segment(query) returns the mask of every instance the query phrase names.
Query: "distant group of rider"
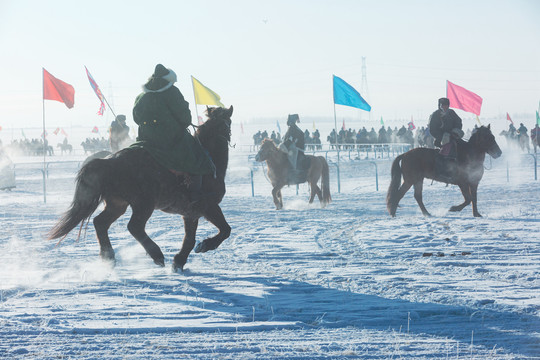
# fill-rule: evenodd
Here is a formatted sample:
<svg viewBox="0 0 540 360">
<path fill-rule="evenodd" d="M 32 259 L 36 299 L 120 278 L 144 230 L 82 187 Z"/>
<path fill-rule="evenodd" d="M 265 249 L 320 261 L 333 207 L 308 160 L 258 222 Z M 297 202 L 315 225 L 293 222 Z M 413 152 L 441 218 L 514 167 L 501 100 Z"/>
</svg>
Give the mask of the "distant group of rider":
<svg viewBox="0 0 540 360">
<path fill-rule="evenodd" d="M 444 181 L 451 182 L 455 173 L 457 156 L 457 140 L 463 138 L 464 134 L 462 120 L 454 110 L 450 109 L 450 102 L 448 98 L 439 98 L 438 103 L 438 109 L 431 114 L 427 130 L 419 129 L 418 134 L 427 142 L 426 137 L 432 137 L 434 146 L 439 149 L 439 155 L 436 159 L 435 170 Z M 296 125 L 300 118 L 296 113 L 288 116 L 287 121 L 288 129 L 282 140 L 279 149 L 287 154 L 292 169 L 297 170 L 307 169 L 302 163 L 305 158 L 304 151 L 306 151 L 306 134 Z M 403 126 L 397 133 L 399 139 L 406 143 L 414 143 L 411 128 L 407 129 Z M 366 143 L 375 143 L 382 139 L 388 141 L 385 137 L 388 133 L 383 127 L 378 135 L 373 134 L 366 136 Z M 531 132 L 531 139 L 536 142 L 540 137 L 540 129 L 538 125 Z M 521 123 L 520 128 L 516 130 L 511 124 L 515 134 L 527 134 L 527 128 Z M 347 138 L 347 132 L 343 129 L 338 136 L 337 140 Z M 329 142 L 336 138 L 335 129 L 328 137 Z M 423 144 L 417 139 L 421 146 L 429 146 L 425 143 Z M 365 127 L 359 134 L 364 133 Z"/>
</svg>

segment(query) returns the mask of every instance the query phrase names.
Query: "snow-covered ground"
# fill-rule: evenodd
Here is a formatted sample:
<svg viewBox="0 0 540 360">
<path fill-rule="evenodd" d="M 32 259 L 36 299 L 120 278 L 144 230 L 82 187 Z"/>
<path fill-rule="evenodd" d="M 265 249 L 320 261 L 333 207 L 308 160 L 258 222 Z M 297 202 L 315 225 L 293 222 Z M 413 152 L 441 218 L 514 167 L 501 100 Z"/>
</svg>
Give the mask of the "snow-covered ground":
<svg viewBox="0 0 540 360">
<path fill-rule="evenodd" d="M 232 150 L 227 182 L 228 190 L 221 207 L 232 228 L 232 235 L 215 251 L 202 254 L 191 253 L 184 273 L 172 273 L 170 264 L 183 236 L 182 218 L 155 211 L 146 230 L 162 249 L 169 264 L 164 268 L 156 266 L 126 229 L 130 211 L 111 227 L 110 234 L 118 258 L 115 269 L 100 261 L 93 226 L 76 242 L 77 230 L 59 244 L 43 238 L 72 200 L 74 177 L 83 157 L 50 157 L 46 204 L 44 200 L 40 159 L 16 159 L 17 189 L 0 193 L 0 358 L 41 359 L 65 358 L 84 359 L 136 359 L 140 358 L 203 359 L 540 359 L 540 211 L 540 181 L 534 181 L 533 157 L 525 154 L 485 161 L 487 170 L 479 188 L 479 210 L 485 217 L 473 219 L 470 205 L 460 213 L 449 213 L 446 209 L 463 201 L 458 188 L 425 181 L 424 200 L 433 217 L 423 217 L 410 191 L 402 201 L 396 219 L 387 215 L 385 203 L 391 159 L 357 159 L 357 154 L 342 153 L 338 194 L 336 155 L 329 154 L 333 202 L 325 209 L 307 203 L 307 186 L 284 188 L 284 210 L 275 211 L 262 164 L 253 162 L 247 153 Z M 201 220 L 197 236 L 199 240 L 216 232 L 208 222 Z M 255 187 L 252 197 L 251 170 Z"/>
</svg>

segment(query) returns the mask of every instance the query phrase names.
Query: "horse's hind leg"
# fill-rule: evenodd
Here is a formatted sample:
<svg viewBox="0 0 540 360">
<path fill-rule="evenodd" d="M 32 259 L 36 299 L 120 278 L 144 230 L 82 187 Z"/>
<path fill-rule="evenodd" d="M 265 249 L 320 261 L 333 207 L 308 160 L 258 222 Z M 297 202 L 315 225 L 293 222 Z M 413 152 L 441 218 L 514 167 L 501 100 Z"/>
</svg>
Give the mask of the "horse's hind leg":
<svg viewBox="0 0 540 360">
<path fill-rule="evenodd" d="M 464 202 L 463 203 L 459 205 L 453 206 L 449 209 L 449 211 L 454 212 L 458 212 L 471 203 L 471 198 L 470 187 L 467 185 L 460 184 L 459 187 L 461 191 L 464 198 Z"/>
<path fill-rule="evenodd" d="M 136 204 L 138 205 L 131 204 L 132 208 L 132 216 L 127 227 L 129 231 L 138 242 L 143 246 L 147 253 L 153 260 L 156 265 L 164 266 L 164 255 L 159 247 L 147 234 L 145 230 L 145 225 L 152 214 L 154 209 L 152 205 L 144 205 Z"/>
<path fill-rule="evenodd" d="M 422 195 L 423 187 L 423 179 L 414 183 L 414 197 L 416 200 L 424 216 L 430 216 L 432 215 L 428 212 L 423 203 Z"/>
<path fill-rule="evenodd" d="M 192 218 L 184 217 L 184 227 L 185 233 L 181 249 L 179 253 L 174 256 L 173 265 L 173 271 L 177 271 L 178 269 L 183 270 L 184 266 L 187 261 L 187 259 L 195 244 L 195 240 L 198 223 L 198 218 Z"/>
<path fill-rule="evenodd" d="M 214 237 L 208 238 L 204 240 L 198 244 L 195 250 L 198 253 L 216 249 L 225 239 L 229 237 L 231 231 L 231 227 L 227 222 L 225 218 L 219 205 L 217 204 L 213 204 L 208 206 L 205 212 L 204 217 L 215 226 L 218 228 L 219 232 Z"/>
<path fill-rule="evenodd" d="M 119 200 L 110 199 L 106 201 L 105 210 L 95 217 L 93 221 L 100 248 L 100 257 L 104 260 L 114 262 L 115 258 L 114 252 L 108 234 L 108 230 L 113 222 L 117 220 L 122 214 L 124 214 L 127 208 L 127 204 Z"/>
<path fill-rule="evenodd" d="M 313 203 L 315 195 L 317 195 L 318 198 L 321 203 L 322 201 L 322 192 L 320 188 L 318 187 L 317 182 L 318 181 L 309 182 L 311 191 L 310 192 L 310 197 L 309 202 L 310 204 Z"/>
</svg>

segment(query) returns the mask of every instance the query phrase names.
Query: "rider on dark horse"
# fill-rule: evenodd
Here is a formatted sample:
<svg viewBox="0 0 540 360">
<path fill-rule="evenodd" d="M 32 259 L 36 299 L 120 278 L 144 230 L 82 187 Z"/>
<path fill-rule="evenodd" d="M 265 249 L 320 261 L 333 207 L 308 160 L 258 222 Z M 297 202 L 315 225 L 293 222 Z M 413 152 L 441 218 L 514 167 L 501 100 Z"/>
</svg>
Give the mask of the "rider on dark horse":
<svg viewBox="0 0 540 360">
<path fill-rule="evenodd" d="M 158 64 L 149 80 L 143 87 L 143 93 L 137 97 L 133 111 L 133 119 L 138 125 L 138 133 L 137 142 L 130 146 L 144 148 L 158 162 L 180 178 L 184 179 L 192 201 L 197 201 L 201 198 L 202 175 L 215 173 L 215 167 L 212 161 L 200 144 L 187 130 L 192 120 L 188 104 L 179 90 L 174 84 L 178 80 L 173 70 L 165 68 L 162 64 Z"/>
<path fill-rule="evenodd" d="M 287 124 L 289 127 L 283 138 L 283 142 L 280 144 L 279 149 L 288 155 L 291 171 L 290 173 L 295 175 L 295 179 L 310 166 L 309 165 L 304 153 L 305 141 L 304 132 L 295 124 L 300 121 L 298 114 L 290 114 L 288 117 Z"/>
<path fill-rule="evenodd" d="M 442 180 L 451 183 L 456 171 L 457 149 L 457 139 L 461 139 L 465 133 L 462 130 L 462 119 L 451 109 L 449 109 L 450 103 L 449 98 L 439 98 L 438 103 L 439 109 L 434 112 L 430 117 L 429 126 L 429 132 L 435 138 L 434 145 L 440 148 L 439 156 L 436 158 L 435 167 L 435 171 Z"/>
</svg>

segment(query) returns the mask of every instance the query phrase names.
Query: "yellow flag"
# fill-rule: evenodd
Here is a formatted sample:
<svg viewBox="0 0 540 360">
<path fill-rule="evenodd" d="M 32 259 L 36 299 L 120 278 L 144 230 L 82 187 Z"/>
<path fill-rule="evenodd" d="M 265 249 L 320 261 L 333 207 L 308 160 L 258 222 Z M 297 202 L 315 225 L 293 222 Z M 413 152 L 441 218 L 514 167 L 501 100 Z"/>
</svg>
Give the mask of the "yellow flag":
<svg viewBox="0 0 540 360">
<path fill-rule="evenodd" d="M 195 99 L 196 104 L 203 105 L 216 105 L 220 107 L 226 107 L 219 101 L 221 100 L 220 96 L 205 86 L 200 82 L 192 76 L 191 76 L 193 88 Z"/>
</svg>

